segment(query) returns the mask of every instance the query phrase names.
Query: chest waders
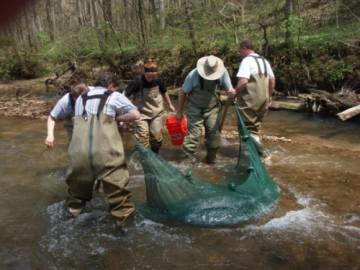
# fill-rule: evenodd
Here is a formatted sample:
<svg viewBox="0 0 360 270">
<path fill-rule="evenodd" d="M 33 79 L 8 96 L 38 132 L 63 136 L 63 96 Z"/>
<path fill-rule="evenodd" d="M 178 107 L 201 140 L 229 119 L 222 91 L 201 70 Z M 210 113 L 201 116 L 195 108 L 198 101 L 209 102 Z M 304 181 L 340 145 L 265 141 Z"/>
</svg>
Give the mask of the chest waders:
<svg viewBox="0 0 360 270">
<path fill-rule="evenodd" d="M 107 115 L 102 112 L 106 101 L 112 93 L 110 90 L 101 95 L 96 95 L 88 96 L 87 93 L 82 95 L 83 104 L 84 110 L 82 115 L 74 116 L 74 129 L 72 139 L 69 148 L 69 154 L 71 162 L 71 169 L 66 179 L 69 195 L 66 204 L 70 213 L 76 215 L 82 211 L 87 201 L 91 200 L 93 189 L 97 190 L 101 187 L 109 205 L 111 214 L 117 219 L 117 222 L 120 226 L 125 220 L 134 210 L 133 204 L 129 200 L 132 194 L 126 189 L 129 179 L 129 174 L 126 165 L 122 140 L 118 130 L 115 118 Z M 88 115 L 85 108 L 88 99 L 100 99 L 97 115 Z"/>
<path fill-rule="evenodd" d="M 205 143 L 207 151 L 206 161 L 212 164 L 215 160 L 217 151 L 220 145 L 220 137 L 219 128 L 221 117 L 220 110 L 221 112 L 221 103 L 216 92 L 220 83 L 219 80 L 214 81 L 204 80 L 199 74 L 199 83 L 197 87 L 193 89 L 186 97 L 185 112 L 188 122 L 188 133 L 185 138 L 183 148 L 185 155 L 190 156 L 194 155 L 199 145 L 203 127 L 205 127 Z"/>
<path fill-rule="evenodd" d="M 258 69 L 258 73 L 254 75 L 251 75 L 246 87 L 246 90 L 241 93 L 238 98 L 238 105 L 240 108 L 241 115 L 250 133 L 257 134 L 259 131 L 263 117 L 264 117 L 267 111 L 267 105 L 269 98 L 269 94 L 268 89 L 269 85 L 269 81 L 266 63 L 264 58 L 259 56 L 250 56 L 255 59 Z M 264 66 L 264 73 L 261 72 L 260 63 L 260 59 Z"/>
<path fill-rule="evenodd" d="M 135 122 L 135 136 L 138 141 L 143 145 L 148 148 L 149 147 L 156 153 L 158 153 L 162 143 L 163 138 L 162 135 L 163 117 L 164 113 L 163 98 L 160 92 L 159 86 L 148 88 L 143 87 L 143 83 L 141 78 L 141 83 L 140 90 L 135 95 L 134 99 L 134 103 L 138 108 L 141 114 L 141 119 Z"/>
</svg>

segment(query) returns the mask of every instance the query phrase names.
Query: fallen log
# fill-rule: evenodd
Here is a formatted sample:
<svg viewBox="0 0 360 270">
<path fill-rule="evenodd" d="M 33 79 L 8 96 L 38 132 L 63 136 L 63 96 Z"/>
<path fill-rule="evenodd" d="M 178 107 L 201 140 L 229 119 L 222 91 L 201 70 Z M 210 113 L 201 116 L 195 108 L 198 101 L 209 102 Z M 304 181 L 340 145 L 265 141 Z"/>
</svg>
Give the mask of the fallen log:
<svg viewBox="0 0 360 270">
<path fill-rule="evenodd" d="M 304 107 L 304 102 L 303 102 L 300 100 L 284 100 L 280 101 L 276 100 L 273 100 L 270 106 L 271 109 L 278 109 L 297 110 L 302 110 Z"/>
<path fill-rule="evenodd" d="M 358 106 L 355 106 L 339 113 L 337 115 L 340 119 L 344 121 L 353 117 L 359 114 L 360 114 L 360 105 L 356 105 Z"/>
</svg>

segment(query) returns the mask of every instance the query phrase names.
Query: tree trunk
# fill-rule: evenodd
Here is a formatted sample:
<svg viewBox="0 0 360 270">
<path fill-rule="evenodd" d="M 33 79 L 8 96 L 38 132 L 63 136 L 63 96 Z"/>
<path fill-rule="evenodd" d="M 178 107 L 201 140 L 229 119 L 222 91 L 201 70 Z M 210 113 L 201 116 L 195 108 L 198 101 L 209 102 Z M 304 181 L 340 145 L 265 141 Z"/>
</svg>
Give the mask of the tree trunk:
<svg viewBox="0 0 360 270">
<path fill-rule="evenodd" d="M 291 17 L 293 14 L 294 0 L 286 0 L 285 7 L 285 16 L 287 21 L 286 22 L 286 27 L 285 40 L 286 44 L 290 45 L 291 41 L 291 35 L 292 35 L 290 27 L 291 27 L 291 23 L 290 21 Z"/>
<path fill-rule="evenodd" d="M 104 34 L 105 34 L 105 39 L 108 43 L 110 34 L 109 33 L 109 29 L 112 25 L 113 21 L 112 15 L 112 11 L 111 0 L 103 0 L 102 5 L 103 14 L 104 20 L 106 23 Z"/>
<path fill-rule="evenodd" d="M 78 21 L 78 23 L 81 27 L 83 24 L 83 17 L 82 13 L 81 0 L 76 0 L 76 13 Z"/>
<path fill-rule="evenodd" d="M 146 51 L 147 45 L 147 39 L 146 28 L 146 24 L 144 16 L 144 14 L 143 9 L 144 11 L 143 2 L 142 0 L 138 0 L 137 3 L 137 12 L 139 21 L 140 29 L 140 35 L 142 43 L 143 46 Z"/>
<path fill-rule="evenodd" d="M 38 11 L 37 9 L 39 5 L 34 2 L 32 3 L 31 3 L 33 18 L 34 28 L 35 26 L 36 32 L 38 32 L 42 30 L 42 28 L 41 21 L 39 16 L 38 15 Z"/>
<path fill-rule="evenodd" d="M 46 0 L 46 13 L 47 17 L 48 31 L 49 36 L 51 41 L 53 42 L 55 39 L 55 26 L 53 14 L 53 10 L 52 1 L 50 0 Z"/>
<path fill-rule="evenodd" d="M 110 23 L 113 24 L 112 6 L 111 0 L 103 0 L 103 9 L 104 19 L 105 21 Z"/>
<path fill-rule="evenodd" d="M 30 10 L 24 10 L 24 15 L 27 32 L 27 37 L 28 43 L 30 48 L 33 49 L 35 48 L 35 42 L 34 44 L 35 36 L 35 32 L 36 32 L 34 28 L 34 24 L 32 19 L 30 16 Z"/>
<path fill-rule="evenodd" d="M 339 13 L 338 15 L 339 8 L 340 0 L 335 0 L 335 11 L 336 15 L 335 13 L 336 17 L 336 27 L 339 28 L 339 15 L 338 17 Z"/>
<path fill-rule="evenodd" d="M 128 5 L 128 0 L 123 0 L 123 10 L 124 8 L 123 15 L 123 21 L 125 32 L 129 32 L 129 24 L 130 26 L 129 18 L 130 13 Z"/>
<path fill-rule="evenodd" d="M 99 25 L 98 15 L 96 7 L 96 0 L 91 0 L 91 4 L 93 13 L 94 23 L 96 32 L 100 50 L 104 53 L 106 53 L 105 43 L 104 36 L 104 35 Z"/>
<path fill-rule="evenodd" d="M 197 49 L 195 48 L 197 48 L 195 36 L 195 33 L 193 23 L 191 18 L 191 14 L 190 9 L 191 11 L 190 2 L 189 0 L 185 0 L 184 7 L 185 8 L 186 22 L 188 27 L 190 39 L 191 39 L 194 52 L 196 55 Z"/>
<path fill-rule="evenodd" d="M 164 0 L 159 0 L 160 4 L 160 29 L 163 30 L 164 30 L 166 26 L 165 15 L 165 4 Z"/>
</svg>

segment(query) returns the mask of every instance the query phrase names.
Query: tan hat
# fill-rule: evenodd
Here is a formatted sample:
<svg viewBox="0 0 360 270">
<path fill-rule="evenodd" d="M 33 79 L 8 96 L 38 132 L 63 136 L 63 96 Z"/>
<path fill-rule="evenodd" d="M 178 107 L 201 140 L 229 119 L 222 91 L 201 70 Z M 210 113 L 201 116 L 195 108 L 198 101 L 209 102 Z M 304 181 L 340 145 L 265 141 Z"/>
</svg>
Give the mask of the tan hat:
<svg viewBox="0 0 360 270">
<path fill-rule="evenodd" d="M 197 70 L 200 76 L 207 80 L 216 80 L 220 78 L 221 78 L 225 71 L 225 69 L 223 61 L 219 58 L 215 56 L 211 55 L 210 56 L 206 56 L 199 59 L 197 63 Z"/>
</svg>

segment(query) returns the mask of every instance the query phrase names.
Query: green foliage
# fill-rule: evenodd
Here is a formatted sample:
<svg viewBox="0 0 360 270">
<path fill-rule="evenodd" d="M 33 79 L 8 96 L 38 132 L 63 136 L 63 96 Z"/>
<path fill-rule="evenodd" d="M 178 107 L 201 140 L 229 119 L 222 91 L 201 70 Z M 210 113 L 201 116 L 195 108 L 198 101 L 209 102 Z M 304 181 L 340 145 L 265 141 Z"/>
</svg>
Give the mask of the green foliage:
<svg viewBox="0 0 360 270">
<path fill-rule="evenodd" d="M 304 24 L 304 18 L 300 16 L 296 15 L 291 15 L 285 23 L 284 28 L 285 26 L 286 30 L 290 32 L 290 39 L 291 40 L 287 41 L 293 44 L 298 43 Z"/>
<path fill-rule="evenodd" d="M 25 54 L 23 55 L 18 55 L 14 57 L 6 57 L 3 62 L 4 64 L 0 70 L 0 74 L 3 78 L 12 79 L 22 78 L 26 79 L 30 79 L 39 77 L 45 74 L 46 70 L 41 61 L 37 56 L 29 54 Z"/>
<path fill-rule="evenodd" d="M 290 89 L 305 90 L 311 85 L 326 89 L 336 89 L 344 82 L 353 68 L 359 68 L 345 57 L 356 54 L 348 51 L 348 46 L 339 47 L 338 40 L 344 44 L 360 36 L 360 22 L 354 18 L 341 21 L 341 27 L 337 28 L 333 19 L 326 18 L 324 25 L 312 23 L 312 18 L 321 15 L 322 9 L 331 7 L 315 0 L 299 1 L 298 6 L 288 20 L 284 22 L 284 0 L 258 1 L 247 1 L 245 8 L 245 21 L 241 22 L 241 7 L 223 0 L 200 1 L 190 1 L 192 23 L 195 31 L 196 51 L 194 50 L 189 34 L 188 24 L 183 7 L 170 6 L 166 11 L 166 30 L 159 30 L 158 20 L 146 12 L 148 43 L 145 49 L 139 38 L 137 17 L 131 20 L 132 25 L 125 30 L 121 22 L 112 26 L 108 23 L 100 20 L 98 30 L 91 26 L 68 25 L 62 30 L 57 30 L 56 40 L 52 43 L 47 32 L 39 32 L 34 40 L 36 49 L 25 46 L 26 41 L 13 47 L 14 40 L 4 37 L 0 37 L 0 74 L 1 78 L 29 78 L 42 75 L 46 71 L 43 66 L 52 72 L 57 66 L 70 60 L 76 60 L 78 65 L 105 66 L 127 79 L 132 78 L 131 66 L 151 52 L 155 53 L 167 84 L 181 85 L 185 76 L 196 64 L 197 58 L 209 54 L 214 54 L 222 58 L 231 74 L 235 73 L 241 60 L 238 54 L 236 40 L 252 39 L 258 52 L 262 53 L 260 45 L 264 44 L 263 31 L 258 22 L 267 25 L 267 37 L 269 41 L 269 52 L 267 56 L 273 65 L 277 80 L 277 90 L 286 91 Z M 360 7 L 355 0 L 343 0 L 342 5 L 352 9 L 353 13 Z M 100 49 L 97 30 L 108 34 L 105 43 L 105 50 Z M 290 38 L 293 45 L 290 50 L 284 46 L 284 37 L 287 29 L 291 33 Z M 114 6 L 116 12 L 123 12 L 122 5 Z M 317 9 L 317 13 L 307 14 L 309 5 L 312 10 Z M 326 14 L 333 14 L 332 10 L 327 10 Z M 237 16 L 234 21 L 233 14 Z"/>
<path fill-rule="evenodd" d="M 317 84 L 322 88 L 335 90 L 341 87 L 342 83 L 348 74 L 352 72 L 353 68 L 352 63 L 347 62 L 341 59 L 340 60 L 336 59 L 329 58 L 329 56 L 325 55 L 314 59 L 313 64 L 309 67 L 311 67 L 311 71 L 312 77 L 314 81 L 318 82 Z"/>
</svg>

